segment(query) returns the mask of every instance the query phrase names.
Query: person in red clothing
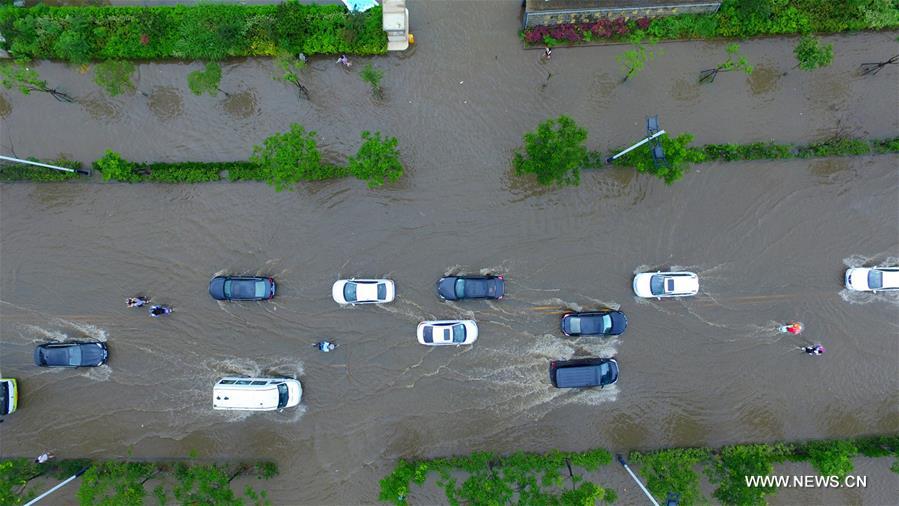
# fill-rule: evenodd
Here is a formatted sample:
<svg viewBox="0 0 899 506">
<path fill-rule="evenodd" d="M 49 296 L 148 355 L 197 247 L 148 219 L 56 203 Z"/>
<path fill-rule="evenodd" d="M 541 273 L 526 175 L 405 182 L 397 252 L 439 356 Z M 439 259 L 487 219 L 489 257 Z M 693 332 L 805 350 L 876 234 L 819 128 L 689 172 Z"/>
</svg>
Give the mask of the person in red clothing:
<svg viewBox="0 0 899 506">
<path fill-rule="evenodd" d="M 794 335 L 797 335 L 801 333 L 803 329 L 801 322 L 791 322 L 787 324 L 779 327 L 780 332 L 787 332 Z"/>
</svg>

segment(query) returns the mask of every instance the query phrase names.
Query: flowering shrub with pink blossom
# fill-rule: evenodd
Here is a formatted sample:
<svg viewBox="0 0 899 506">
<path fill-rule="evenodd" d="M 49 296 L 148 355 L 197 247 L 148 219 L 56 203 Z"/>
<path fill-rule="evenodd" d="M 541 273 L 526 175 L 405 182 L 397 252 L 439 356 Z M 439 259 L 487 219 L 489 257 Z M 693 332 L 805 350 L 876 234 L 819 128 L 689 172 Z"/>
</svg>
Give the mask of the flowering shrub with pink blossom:
<svg viewBox="0 0 899 506">
<path fill-rule="evenodd" d="M 611 19 L 602 19 L 594 22 L 582 23 L 569 23 L 549 26 L 541 25 L 524 30 L 521 35 L 527 45 L 552 45 L 567 44 L 571 45 L 601 40 L 621 40 L 638 30 L 644 30 L 650 26 L 651 20 L 645 17 L 633 20 L 622 17 Z"/>
</svg>

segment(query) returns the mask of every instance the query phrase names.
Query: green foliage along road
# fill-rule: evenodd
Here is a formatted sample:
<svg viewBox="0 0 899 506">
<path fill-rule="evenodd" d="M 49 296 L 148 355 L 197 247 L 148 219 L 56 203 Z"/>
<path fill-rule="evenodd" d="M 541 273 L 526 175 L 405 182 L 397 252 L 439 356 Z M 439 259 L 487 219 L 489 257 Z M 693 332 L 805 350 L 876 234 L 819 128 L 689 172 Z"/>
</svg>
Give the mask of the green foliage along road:
<svg viewBox="0 0 899 506">
<path fill-rule="evenodd" d="M 147 7 L 50 7 L 41 5 L 29 8 L 0 7 L 0 31 L 7 40 L 3 45 L 15 58 L 64 60 L 74 63 L 105 60 L 190 59 L 213 61 L 230 57 L 275 56 L 280 51 L 307 55 L 343 53 L 361 55 L 382 54 L 386 53 L 386 35 L 382 29 L 381 7 L 376 7 L 361 14 L 350 15 L 343 5 L 301 5 L 293 0 L 281 4 L 269 5 L 207 4 Z"/>
</svg>

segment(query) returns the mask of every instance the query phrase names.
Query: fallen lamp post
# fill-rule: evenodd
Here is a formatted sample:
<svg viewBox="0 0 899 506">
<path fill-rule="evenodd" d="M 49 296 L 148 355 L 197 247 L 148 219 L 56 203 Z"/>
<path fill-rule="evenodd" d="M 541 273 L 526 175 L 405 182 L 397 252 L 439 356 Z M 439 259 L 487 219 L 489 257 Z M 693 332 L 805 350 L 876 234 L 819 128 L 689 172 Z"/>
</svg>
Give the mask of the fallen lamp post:
<svg viewBox="0 0 899 506">
<path fill-rule="evenodd" d="M 654 162 L 657 165 L 667 163 L 664 155 L 664 151 L 658 138 L 666 132 L 659 127 L 658 116 L 647 117 L 646 123 L 647 137 L 618 153 L 608 158 L 605 162 L 611 163 L 616 159 L 624 155 L 648 142 L 652 142 L 651 154 Z"/>
<path fill-rule="evenodd" d="M 35 504 L 52 493 L 61 488 L 70 482 L 76 479 L 86 472 L 89 468 L 89 466 L 81 469 L 73 475 L 27 503 L 23 506 L 31 506 Z"/>
<path fill-rule="evenodd" d="M 630 475 L 638 485 L 643 492 L 654 506 L 659 506 L 659 504 L 651 494 L 642 483 L 633 471 L 632 472 L 623 456 L 621 454 L 617 454 L 616 457 L 618 461 Z"/>
<path fill-rule="evenodd" d="M 52 165 L 16 158 L 0 155 L 0 160 L 4 160 L 18 163 L 32 165 L 56 170 L 85 175 L 91 174 L 87 171 L 79 169 L 74 169 Z"/>
</svg>

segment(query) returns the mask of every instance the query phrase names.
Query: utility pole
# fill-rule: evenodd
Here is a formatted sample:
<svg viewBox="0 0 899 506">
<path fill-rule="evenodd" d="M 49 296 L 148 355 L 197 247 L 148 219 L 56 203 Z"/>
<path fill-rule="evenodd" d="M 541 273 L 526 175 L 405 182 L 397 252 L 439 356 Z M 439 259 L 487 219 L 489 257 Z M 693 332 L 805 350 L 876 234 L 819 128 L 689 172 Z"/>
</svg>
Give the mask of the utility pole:
<svg viewBox="0 0 899 506">
<path fill-rule="evenodd" d="M 616 159 L 639 147 L 648 142 L 653 142 L 651 153 L 653 160 L 656 165 L 666 162 L 663 149 L 660 142 L 657 138 L 666 133 L 665 130 L 660 129 L 658 116 L 647 117 L 646 131 L 648 136 L 638 142 L 615 155 L 608 158 L 605 163 L 611 163 Z"/>
<path fill-rule="evenodd" d="M 634 472 L 632 472 L 624 458 L 621 454 L 617 454 L 616 457 L 618 461 L 630 475 L 638 485 L 653 505 L 654 506 L 659 506 L 658 502 L 655 499 L 645 487 L 637 476 Z"/>
<path fill-rule="evenodd" d="M 74 169 L 52 165 L 21 159 L 0 155 L 0 160 L 4 160 L 18 163 L 31 165 L 48 168 L 56 170 L 85 175 L 91 174 L 87 171 L 78 169 Z"/>
<path fill-rule="evenodd" d="M 70 482 L 78 478 L 88 470 L 90 466 L 83 468 L 70 477 L 65 480 L 39 496 L 25 504 L 24 506 L 32 506 L 44 498 L 57 490 L 61 488 Z"/>
</svg>

